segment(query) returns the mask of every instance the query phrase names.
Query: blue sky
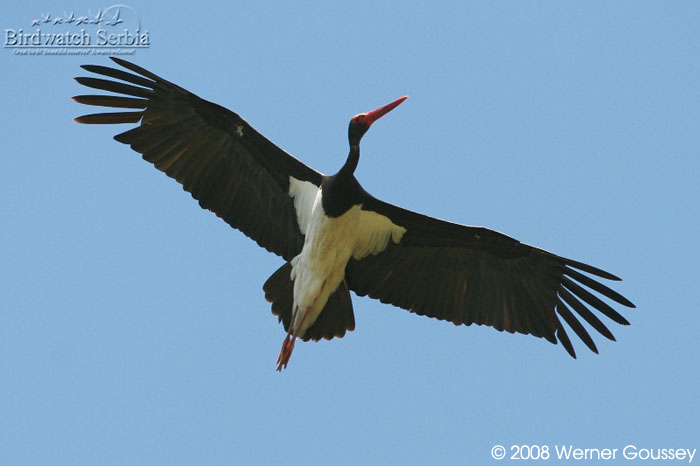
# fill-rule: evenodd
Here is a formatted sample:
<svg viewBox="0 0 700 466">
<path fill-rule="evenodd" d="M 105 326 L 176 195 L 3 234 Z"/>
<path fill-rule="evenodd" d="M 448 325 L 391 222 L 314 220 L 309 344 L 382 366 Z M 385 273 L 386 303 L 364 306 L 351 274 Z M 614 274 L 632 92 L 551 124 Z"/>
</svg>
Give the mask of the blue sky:
<svg viewBox="0 0 700 466">
<path fill-rule="evenodd" d="M 357 329 L 339 341 L 299 344 L 285 373 L 273 370 L 284 334 L 264 299 L 261 285 L 282 262 L 197 205 L 181 188 L 110 137 L 127 128 L 78 126 L 71 118 L 87 112 L 68 98 L 85 92 L 72 79 L 84 63 L 107 64 L 106 57 L 16 56 L 10 48 L 1 50 L 0 258 L 0 464 L 122 465 L 127 464 L 490 464 L 493 445 L 571 445 L 582 448 L 700 448 L 698 309 L 700 134 L 700 4 L 696 2 L 401 2 L 393 3 L 191 2 L 183 4 L 130 2 L 152 44 L 128 58 L 203 97 L 235 110 L 268 137 L 319 171 L 334 172 L 346 159 L 348 118 L 409 93 L 410 99 L 375 125 L 365 138 L 357 176 L 367 190 L 385 200 L 441 218 L 498 229 L 522 241 L 609 270 L 625 279 L 614 287 L 638 306 L 624 313 L 633 325 L 625 328 L 609 322 L 617 343 L 594 337 L 601 354 L 596 356 L 574 341 L 580 359 L 572 360 L 561 347 L 527 336 L 505 334 L 486 327 L 457 327 L 353 296 Z M 106 5 L 82 1 L 3 4 L 2 29 L 26 28 L 42 13 L 86 12 Z"/>
</svg>

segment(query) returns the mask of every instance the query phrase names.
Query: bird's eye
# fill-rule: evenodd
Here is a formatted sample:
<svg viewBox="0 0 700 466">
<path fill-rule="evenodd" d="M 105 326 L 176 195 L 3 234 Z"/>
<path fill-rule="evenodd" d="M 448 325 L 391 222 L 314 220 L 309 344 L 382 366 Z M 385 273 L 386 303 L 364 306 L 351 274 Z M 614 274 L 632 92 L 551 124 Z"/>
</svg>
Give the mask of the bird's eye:
<svg viewBox="0 0 700 466">
<path fill-rule="evenodd" d="M 352 118 L 352 122 L 355 123 L 363 123 L 365 119 L 366 115 L 365 113 L 356 115 Z"/>
</svg>

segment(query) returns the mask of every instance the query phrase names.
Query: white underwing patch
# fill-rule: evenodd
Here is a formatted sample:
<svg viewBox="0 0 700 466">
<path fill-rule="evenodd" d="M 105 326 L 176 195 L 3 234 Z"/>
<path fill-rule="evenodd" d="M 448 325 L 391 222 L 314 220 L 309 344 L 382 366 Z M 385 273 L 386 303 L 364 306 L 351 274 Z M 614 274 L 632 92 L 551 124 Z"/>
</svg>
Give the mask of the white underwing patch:
<svg viewBox="0 0 700 466">
<path fill-rule="evenodd" d="M 382 252 L 387 246 L 390 240 L 398 244 L 407 230 L 403 227 L 395 224 L 387 217 L 371 211 L 360 210 L 355 247 L 352 253 L 353 258 L 358 260 L 363 258 L 370 254 L 376 255 Z"/>
<path fill-rule="evenodd" d="M 298 180 L 291 176 L 289 178 L 289 194 L 294 200 L 294 205 L 297 216 L 298 225 L 302 234 L 306 234 L 311 218 L 312 209 L 318 192 L 320 188 L 311 182 Z"/>
</svg>

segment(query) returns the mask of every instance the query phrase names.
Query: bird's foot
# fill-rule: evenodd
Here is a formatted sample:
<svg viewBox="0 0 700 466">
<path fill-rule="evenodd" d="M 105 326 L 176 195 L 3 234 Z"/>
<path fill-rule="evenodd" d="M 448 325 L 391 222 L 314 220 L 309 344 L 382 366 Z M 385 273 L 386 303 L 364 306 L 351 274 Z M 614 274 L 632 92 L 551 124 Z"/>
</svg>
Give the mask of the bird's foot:
<svg viewBox="0 0 700 466">
<path fill-rule="evenodd" d="M 280 371 L 287 366 L 293 350 L 295 341 L 297 337 L 296 330 L 292 330 L 298 308 L 295 308 L 294 312 L 293 312 L 291 321 L 279 355 L 277 361 L 277 371 Z M 298 327 L 302 327 L 306 318 L 309 313 L 309 309 L 302 315 L 302 317 Z"/>
<path fill-rule="evenodd" d="M 294 335 L 291 339 L 289 333 L 285 338 L 279 355 L 277 361 L 277 371 L 281 371 L 282 369 L 287 367 L 288 362 L 291 356 L 296 338 Z"/>
</svg>

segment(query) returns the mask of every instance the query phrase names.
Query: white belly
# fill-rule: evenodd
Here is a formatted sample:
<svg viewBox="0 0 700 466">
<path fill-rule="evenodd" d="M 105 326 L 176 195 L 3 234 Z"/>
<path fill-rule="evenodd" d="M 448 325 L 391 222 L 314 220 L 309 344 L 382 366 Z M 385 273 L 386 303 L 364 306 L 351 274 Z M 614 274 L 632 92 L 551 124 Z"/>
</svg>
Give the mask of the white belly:
<svg viewBox="0 0 700 466">
<path fill-rule="evenodd" d="M 360 212 L 359 206 L 355 206 L 338 218 L 328 218 L 323 211 L 321 199 L 322 191 L 318 189 L 309 217 L 303 249 L 291 262 L 292 266 L 291 278 L 294 282 L 294 301 L 292 329 L 297 336 L 303 337 L 304 332 L 315 322 L 330 296 L 336 289 L 344 278 L 345 268 L 356 244 L 356 233 Z"/>
<path fill-rule="evenodd" d="M 306 237 L 301 253 L 291 260 L 292 267 L 291 278 L 294 282 L 292 320 L 291 329 L 296 336 L 303 337 L 304 333 L 316 320 L 330 297 L 344 278 L 345 268 L 351 256 L 359 260 L 371 254 L 377 254 L 383 251 L 390 242 L 398 244 L 407 230 L 403 227 L 395 224 L 388 218 L 374 212 L 362 210 L 361 206 L 357 205 L 338 218 L 329 218 L 325 216 L 322 206 L 322 191 L 315 185 L 309 182 L 300 181 L 290 176 L 289 180 L 290 190 L 289 194 L 293 199 L 300 231 Z"/>
</svg>

